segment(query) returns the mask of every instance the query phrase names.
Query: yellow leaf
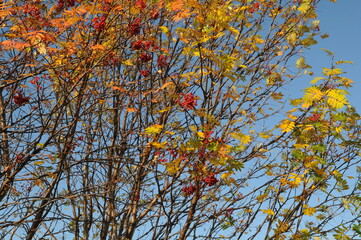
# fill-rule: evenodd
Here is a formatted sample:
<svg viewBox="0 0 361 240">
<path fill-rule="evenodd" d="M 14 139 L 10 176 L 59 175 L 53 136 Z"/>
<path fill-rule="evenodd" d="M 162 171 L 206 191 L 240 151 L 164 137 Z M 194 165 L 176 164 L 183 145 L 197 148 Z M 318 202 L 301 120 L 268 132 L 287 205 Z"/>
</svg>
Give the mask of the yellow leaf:
<svg viewBox="0 0 361 240">
<path fill-rule="evenodd" d="M 152 135 L 160 133 L 163 127 L 164 126 L 156 124 L 154 125 L 153 125 L 145 129 L 145 133 Z"/>
<path fill-rule="evenodd" d="M 271 209 L 261 209 L 262 212 L 266 214 L 271 216 L 275 215 L 274 211 Z"/>
<path fill-rule="evenodd" d="M 230 30 L 230 31 L 233 35 L 238 36 L 239 35 L 239 31 L 237 29 L 230 26 L 229 25 L 228 30 Z"/>
<path fill-rule="evenodd" d="M 36 46 L 39 53 L 43 55 L 45 55 L 47 53 L 46 46 L 43 42 L 39 42 Z"/>
<path fill-rule="evenodd" d="M 158 149 L 165 149 L 166 147 L 167 142 L 160 143 L 158 142 L 151 142 L 150 145 L 151 145 Z"/>
<path fill-rule="evenodd" d="M 303 102 L 302 107 L 304 108 L 308 108 L 311 104 L 312 106 L 313 102 L 321 100 L 324 95 L 324 94 L 318 87 L 314 86 L 308 88 L 304 90 L 306 92 L 303 98 Z"/>
<path fill-rule="evenodd" d="M 310 0 L 306 0 L 302 1 L 302 3 L 298 8 L 297 10 L 304 14 L 307 13 L 307 12 L 310 8 Z"/>
<path fill-rule="evenodd" d="M 235 133 L 231 133 L 230 135 L 235 139 L 239 140 L 242 145 L 244 145 L 248 144 L 251 140 L 251 136 L 243 134 L 244 133 L 237 132 Z"/>
<path fill-rule="evenodd" d="M 37 165 L 41 165 L 45 162 L 41 160 L 42 161 L 36 161 L 32 164 Z"/>
<path fill-rule="evenodd" d="M 175 85 L 174 84 L 173 82 L 168 82 L 164 84 L 163 85 L 160 89 L 160 90 L 164 90 L 166 88 L 171 85 Z"/>
<path fill-rule="evenodd" d="M 171 162 L 167 163 L 165 163 L 166 167 L 166 171 L 170 173 L 170 174 L 174 174 L 178 172 L 180 169 L 180 165 L 181 159 L 176 159 Z"/>
<path fill-rule="evenodd" d="M 306 215 L 311 216 L 315 214 L 316 213 L 316 209 L 311 207 L 308 207 L 308 205 L 304 205 L 303 208 L 303 213 Z"/>
<path fill-rule="evenodd" d="M 305 58 L 301 56 L 301 57 L 298 58 L 296 62 L 296 68 L 301 69 L 303 69 L 309 67 L 306 63 Z"/>
<path fill-rule="evenodd" d="M 342 200 L 343 205 L 346 209 L 350 209 L 350 204 L 349 206 L 350 200 L 348 200 L 345 198 L 340 199 Z"/>
<path fill-rule="evenodd" d="M 158 27 L 160 28 L 162 32 L 166 34 L 167 32 L 168 34 L 169 30 L 166 26 L 162 26 Z"/>
<path fill-rule="evenodd" d="M 344 127 L 340 126 L 336 128 L 335 131 L 335 132 L 340 133 L 342 132 L 343 128 Z"/>
<path fill-rule="evenodd" d="M 261 195 L 260 195 L 256 197 L 257 201 L 259 202 L 263 202 L 263 201 L 268 195 L 268 193 L 266 193 Z"/>
<path fill-rule="evenodd" d="M 197 136 L 202 139 L 206 136 L 204 134 L 203 132 L 197 132 Z"/>
<path fill-rule="evenodd" d="M 302 103 L 302 99 L 300 98 L 301 99 L 296 99 L 290 100 L 290 104 L 293 106 L 297 106 Z"/>
<path fill-rule="evenodd" d="M 299 117 L 289 114 L 288 117 L 289 118 L 292 120 L 295 120 Z"/>
<path fill-rule="evenodd" d="M 258 44 L 262 44 L 266 41 L 261 38 L 255 36 L 253 39 L 253 43 Z"/>
<path fill-rule="evenodd" d="M 294 147 L 297 149 L 305 148 L 309 146 L 308 144 L 294 144 Z"/>
<path fill-rule="evenodd" d="M 340 74 L 342 74 L 342 70 L 338 68 L 332 69 L 323 68 L 323 71 L 324 75 L 329 76 L 334 76 Z"/>
<path fill-rule="evenodd" d="M 337 89 L 331 89 L 327 91 L 327 95 L 328 97 L 327 102 L 332 108 L 339 109 L 343 108 L 344 106 L 348 104 L 345 94 L 347 94 L 347 92 L 343 90 Z"/>
<path fill-rule="evenodd" d="M 326 33 L 320 36 L 322 39 L 325 39 L 329 37 L 329 34 Z"/>
<path fill-rule="evenodd" d="M 132 60 L 129 59 L 124 61 L 123 60 L 123 64 L 129 66 L 135 65 L 130 61 Z"/>
<path fill-rule="evenodd" d="M 340 60 L 336 62 L 336 65 L 344 63 L 353 64 L 353 62 L 351 61 L 346 61 Z"/>
<path fill-rule="evenodd" d="M 222 179 L 226 179 L 227 178 L 234 173 L 232 172 L 225 172 L 227 173 L 223 173 L 221 176 Z"/>
<path fill-rule="evenodd" d="M 314 84 L 315 84 L 319 81 L 325 79 L 322 77 L 316 77 L 309 83 Z"/>
<path fill-rule="evenodd" d="M 44 148 L 44 144 L 40 143 L 39 143 L 35 145 L 37 146 L 36 147 L 40 148 L 40 149 Z"/>
<path fill-rule="evenodd" d="M 292 188 L 297 188 L 300 184 L 302 181 L 302 179 L 296 174 L 292 173 L 289 175 L 292 175 L 288 178 L 290 179 L 288 183 L 288 185 Z"/>
<path fill-rule="evenodd" d="M 284 119 L 279 126 L 282 130 L 282 132 L 290 132 L 294 129 L 295 125 L 295 122 L 292 121 L 288 119 Z"/>
<path fill-rule="evenodd" d="M 259 133 L 259 135 L 261 138 L 268 139 L 272 136 L 271 135 L 264 133 L 260 132 L 262 133 Z"/>
<path fill-rule="evenodd" d="M 316 87 L 314 86 L 306 89 L 306 93 L 304 98 L 306 98 L 308 100 L 315 101 L 320 100 L 323 96 L 323 92 L 319 89 Z"/>
<path fill-rule="evenodd" d="M 287 34 L 286 40 L 292 44 L 293 44 L 298 40 L 297 33 L 293 32 L 289 32 L 291 33 Z"/>
<path fill-rule="evenodd" d="M 334 52 L 332 52 L 326 49 L 322 48 L 321 50 L 325 51 L 329 56 L 334 56 Z"/>
<path fill-rule="evenodd" d="M 197 132 L 197 127 L 193 125 L 192 125 L 188 127 L 190 128 L 189 129 L 193 132 Z"/>
</svg>

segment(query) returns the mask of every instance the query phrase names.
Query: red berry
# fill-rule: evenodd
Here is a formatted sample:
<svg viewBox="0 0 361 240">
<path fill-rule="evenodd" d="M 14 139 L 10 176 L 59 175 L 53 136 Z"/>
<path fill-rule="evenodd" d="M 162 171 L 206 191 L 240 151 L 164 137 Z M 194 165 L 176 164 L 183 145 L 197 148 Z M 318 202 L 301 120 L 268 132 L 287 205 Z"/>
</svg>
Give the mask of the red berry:
<svg viewBox="0 0 361 240">
<path fill-rule="evenodd" d="M 186 94 L 181 94 L 181 99 L 177 100 L 177 103 L 180 104 L 183 109 L 190 110 L 194 109 L 197 104 L 197 100 L 193 93 L 190 93 Z"/>
<path fill-rule="evenodd" d="M 190 186 L 186 186 L 181 189 L 182 192 L 185 193 L 186 196 L 192 195 L 197 189 L 196 186 L 192 185 L 188 185 Z"/>
<path fill-rule="evenodd" d="M 131 36 L 136 35 L 140 33 L 140 18 L 136 18 L 133 22 L 128 25 L 128 31 Z"/>
<path fill-rule="evenodd" d="M 321 117 L 321 115 L 317 113 L 313 113 L 309 118 L 310 121 L 315 122 L 319 121 Z"/>
<path fill-rule="evenodd" d="M 164 67 L 168 65 L 167 58 L 168 57 L 164 55 L 160 55 L 159 57 L 158 55 L 157 64 L 159 68 Z"/>
<path fill-rule="evenodd" d="M 130 43 L 132 47 L 132 50 L 139 50 L 143 48 L 143 41 L 139 40 L 135 41 L 134 41 Z"/>
<path fill-rule="evenodd" d="M 147 53 L 143 53 L 139 56 L 139 60 L 143 62 L 150 62 L 148 61 L 152 60 L 152 58 L 151 54 Z"/>
<path fill-rule="evenodd" d="M 137 0 L 135 4 L 135 6 L 141 10 L 145 9 L 146 8 L 146 4 L 144 0 Z"/>
<path fill-rule="evenodd" d="M 150 75 L 150 72 L 147 70 L 140 70 L 140 75 L 144 77 L 146 77 Z"/>
<path fill-rule="evenodd" d="M 215 173 L 211 173 L 210 175 L 203 179 L 203 183 L 204 181 L 208 186 L 212 186 L 215 185 L 218 181 L 218 179 L 214 177 Z"/>
<path fill-rule="evenodd" d="M 13 97 L 13 99 L 14 103 L 20 106 L 24 105 L 25 104 L 29 103 L 30 99 L 30 97 L 25 97 L 21 94 L 23 93 L 17 92 Z"/>
<path fill-rule="evenodd" d="M 106 17 L 104 16 L 100 17 L 96 17 L 93 19 L 93 23 L 94 29 L 98 31 L 102 31 L 105 28 L 106 24 Z"/>
</svg>

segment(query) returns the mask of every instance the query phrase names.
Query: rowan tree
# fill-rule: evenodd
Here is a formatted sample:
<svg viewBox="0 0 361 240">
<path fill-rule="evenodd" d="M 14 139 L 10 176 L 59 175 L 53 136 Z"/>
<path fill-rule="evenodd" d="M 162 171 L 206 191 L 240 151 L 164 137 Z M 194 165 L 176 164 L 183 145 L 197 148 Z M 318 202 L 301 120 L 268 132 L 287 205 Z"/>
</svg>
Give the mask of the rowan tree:
<svg viewBox="0 0 361 240">
<path fill-rule="evenodd" d="M 327 35 L 321 33 L 316 10 L 319 0 L 121 0 L 26 0 L 1 1 L 0 10 L 1 27 L 0 144 L 0 235 L 2 239 L 181 239 L 323 239 L 332 236 L 336 239 L 352 239 L 361 235 L 360 214 L 359 154 L 360 140 L 359 115 L 347 100 L 347 90 L 352 84 L 340 67 L 345 61 L 335 61 L 332 53 L 326 50 L 332 64 L 316 78 L 303 53 Z M 311 81 L 302 98 L 294 99 L 287 95 L 288 84 L 301 77 Z"/>
</svg>

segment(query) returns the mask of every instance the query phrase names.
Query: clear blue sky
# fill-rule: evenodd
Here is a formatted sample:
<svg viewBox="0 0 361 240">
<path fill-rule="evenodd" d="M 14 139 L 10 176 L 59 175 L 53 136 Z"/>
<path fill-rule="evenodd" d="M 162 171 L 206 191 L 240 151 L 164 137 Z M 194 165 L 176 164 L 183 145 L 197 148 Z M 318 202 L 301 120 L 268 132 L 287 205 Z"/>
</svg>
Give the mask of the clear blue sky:
<svg viewBox="0 0 361 240">
<path fill-rule="evenodd" d="M 319 43 L 308 51 L 306 55 L 308 64 L 315 67 L 314 70 L 317 76 L 321 67 L 329 67 L 329 60 L 325 53 L 319 49 L 323 48 L 327 49 L 335 53 L 335 60 L 347 60 L 355 62 L 352 65 L 346 64 L 339 66 L 348 73 L 344 76 L 350 78 L 354 81 L 354 87 L 350 91 L 351 95 L 349 99 L 352 105 L 356 107 L 359 113 L 361 113 L 361 0 L 339 0 L 335 3 L 332 3 L 328 0 L 322 0 L 317 10 L 319 16 L 321 31 L 330 35 L 327 39 L 320 40 Z"/>
</svg>

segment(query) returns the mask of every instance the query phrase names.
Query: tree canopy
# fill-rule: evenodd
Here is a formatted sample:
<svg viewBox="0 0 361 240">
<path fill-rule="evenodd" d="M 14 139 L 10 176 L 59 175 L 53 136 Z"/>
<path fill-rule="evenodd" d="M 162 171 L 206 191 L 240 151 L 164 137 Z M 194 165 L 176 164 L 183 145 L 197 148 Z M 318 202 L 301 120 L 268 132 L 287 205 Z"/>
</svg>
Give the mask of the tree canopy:
<svg viewBox="0 0 361 240">
<path fill-rule="evenodd" d="M 335 60 L 332 52 L 324 50 L 330 57 L 330 66 L 323 68 L 322 76 L 315 76 L 304 52 L 328 35 L 321 32 L 317 18 L 317 0 L 29 0 L 13 0 L 0 2 L 0 156 L 0 239 L 107 239 L 111 240 L 150 239 L 208 239 L 324 239 L 331 236 L 335 239 L 353 239 L 361 236 L 360 211 L 360 117 L 347 100 L 347 90 L 354 83 L 343 74 L 342 65 L 351 62 Z M 311 81 L 300 99 L 288 95 L 290 84 L 299 77 Z"/>
</svg>

